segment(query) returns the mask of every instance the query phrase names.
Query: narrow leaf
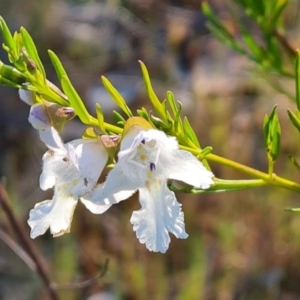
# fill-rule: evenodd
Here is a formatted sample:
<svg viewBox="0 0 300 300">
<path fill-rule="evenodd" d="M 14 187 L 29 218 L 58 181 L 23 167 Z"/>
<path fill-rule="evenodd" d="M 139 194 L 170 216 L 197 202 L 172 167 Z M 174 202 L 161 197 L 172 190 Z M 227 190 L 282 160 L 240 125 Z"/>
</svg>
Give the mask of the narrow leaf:
<svg viewBox="0 0 300 300">
<path fill-rule="evenodd" d="M 289 155 L 289 159 L 296 168 L 299 172 L 300 170 L 300 166 L 296 160 L 293 156 Z"/>
<path fill-rule="evenodd" d="M 278 26 L 278 22 L 279 18 L 289 2 L 289 0 L 281 0 L 278 7 L 274 10 L 274 7 L 273 10 L 273 14 L 272 18 L 271 23 L 274 28 Z"/>
<path fill-rule="evenodd" d="M 21 27 L 20 31 L 22 38 L 24 46 L 30 58 L 34 61 L 37 66 L 38 70 L 42 73 L 44 81 L 45 79 L 46 81 L 46 75 L 45 70 L 41 61 L 38 54 L 37 50 L 33 41 L 31 37 L 27 31 L 24 27 Z"/>
<path fill-rule="evenodd" d="M 291 121 L 296 128 L 299 132 L 300 134 L 300 121 L 294 113 L 289 109 L 287 110 L 288 114 L 288 115 Z"/>
<path fill-rule="evenodd" d="M 116 121 L 118 125 L 124 125 L 126 121 L 119 112 L 118 112 L 114 110 L 113 111 L 113 116 Z"/>
<path fill-rule="evenodd" d="M 102 132 L 103 133 L 107 133 L 105 128 L 104 121 L 104 117 L 102 109 L 99 103 L 97 103 L 96 106 L 97 120 L 98 118 L 99 127 Z"/>
<path fill-rule="evenodd" d="M 128 117 L 132 117 L 133 115 L 131 111 L 127 105 L 125 101 L 121 95 L 118 91 L 110 82 L 106 77 L 102 76 L 101 76 L 103 84 L 105 88 L 111 96 L 115 102 L 122 110 Z"/>
<path fill-rule="evenodd" d="M 156 95 L 152 87 L 148 71 L 145 65 L 142 61 L 139 61 L 141 68 L 143 76 L 144 82 L 148 96 L 154 108 L 160 117 L 162 118 L 163 122 L 168 123 L 167 121 L 167 117 L 164 110 L 162 105 L 160 101 Z"/>
<path fill-rule="evenodd" d="M 178 110 L 177 108 L 176 101 L 174 95 L 171 91 L 167 91 L 167 99 L 172 111 L 173 115 L 175 116 Z"/>
<path fill-rule="evenodd" d="M 60 82 L 63 76 L 67 76 L 67 74 L 61 62 L 57 56 L 53 51 L 49 50 L 48 49 L 48 54 L 53 65 L 55 69 L 57 76 L 59 79 Z"/>
<path fill-rule="evenodd" d="M 280 152 L 281 138 L 281 130 L 279 120 L 277 115 L 276 114 L 272 121 L 272 140 L 271 155 L 274 162 L 278 157 Z"/>
<path fill-rule="evenodd" d="M 298 49 L 297 48 L 296 55 L 295 69 L 296 83 L 296 103 L 298 111 L 300 111 L 300 50 Z"/>
<path fill-rule="evenodd" d="M 83 123 L 88 124 L 90 119 L 90 116 L 83 102 L 67 76 L 62 76 L 61 81 L 62 87 L 64 92 L 68 98 L 69 101 L 72 107 L 75 109 L 76 113 L 80 119 Z"/>
<path fill-rule="evenodd" d="M 198 139 L 196 135 L 187 118 L 188 117 L 184 117 L 183 124 L 184 131 L 185 133 L 188 137 L 194 144 L 198 148 L 200 148 L 200 145 Z"/>
<path fill-rule="evenodd" d="M 14 53 L 15 53 L 15 47 L 14 43 L 13 38 L 9 29 L 7 25 L 2 16 L 0 16 L 0 25 L 1 31 L 4 41 L 5 45 Z"/>
</svg>

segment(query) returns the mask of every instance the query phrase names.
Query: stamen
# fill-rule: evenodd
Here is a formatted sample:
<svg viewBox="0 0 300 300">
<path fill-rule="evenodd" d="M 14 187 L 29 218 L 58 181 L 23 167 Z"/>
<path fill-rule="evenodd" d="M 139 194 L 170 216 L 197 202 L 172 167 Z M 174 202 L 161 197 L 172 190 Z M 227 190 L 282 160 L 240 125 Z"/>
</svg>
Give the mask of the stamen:
<svg viewBox="0 0 300 300">
<path fill-rule="evenodd" d="M 152 172 L 156 169 L 156 165 L 152 162 L 150 162 L 150 171 Z"/>
<path fill-rule="evenodd" d="M 145 144 L 145 139 L 144 139 L 140 142 L 143 144 Z"/>
</svg>

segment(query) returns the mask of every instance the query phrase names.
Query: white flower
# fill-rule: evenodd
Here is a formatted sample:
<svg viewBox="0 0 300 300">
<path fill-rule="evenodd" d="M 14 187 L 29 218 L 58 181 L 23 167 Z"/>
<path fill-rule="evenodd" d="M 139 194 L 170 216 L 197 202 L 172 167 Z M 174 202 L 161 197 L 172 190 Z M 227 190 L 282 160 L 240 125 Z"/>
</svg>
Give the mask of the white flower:
<svg viewBox="0 0 300 300">
<path fill-rule="evenodd" d="M 189 152 L 179 149 L 177 141 L 174 137 L 167 137 L 164 132 L 152 129 L 148 130 L 142 130 L 132 126 L 121 142 L 121 148 L 118 156 L 119 160 L 114 169 L 110 172 L 104 185 L 95 188 L 93 192 L 85 196 L 85 198 L 89 197 L 98 207 L 98 213 L 102 213 L 112 205 L 126 199 L 137 190 L 139 190 L 139 198 L 142 208 L 132 214 L 130 221 L 140 243 L 145 244 L 150 251 L 160 252 L 165 253 L 168 248 L 170 241 L 169 232 L 173 233 L 177 238 L 187 238 L 188 236 L 185 231 L 184 218 L 181 206 L 177 201 L 174 193 L 168 189 L 167 180 L 172 179 L 183 181 L 193 186 L 205 189 L 215 182 L 211 179 L 214 175 L 209 171 Z"/>
<path fill-rule="evenodd" d="M 31 238 L 34 238 L 45 233 L 49 227 L 53 236 L 58 236 L 63 234 L 69 232 L 74 210 L 78 202 L 78 198 L 91 190 L 96 184 L 101 172 L 105 166 L 108 158 L 108 154 L 104 146 L 100 140 L 88 140 L 78 139 L 64 145 L 57 131 L 52 126 L 48 129 L 40 131 L 41 140 L 46 144 L 49 149 L 43 156 L 43 169 L 40 178 L 40 187 L 44 190 L 54 187 L 54 195 L 52 200 L 46 200 L 36 204 L 30 212 L 28 223 L 31 228 Z"/>
</svg>

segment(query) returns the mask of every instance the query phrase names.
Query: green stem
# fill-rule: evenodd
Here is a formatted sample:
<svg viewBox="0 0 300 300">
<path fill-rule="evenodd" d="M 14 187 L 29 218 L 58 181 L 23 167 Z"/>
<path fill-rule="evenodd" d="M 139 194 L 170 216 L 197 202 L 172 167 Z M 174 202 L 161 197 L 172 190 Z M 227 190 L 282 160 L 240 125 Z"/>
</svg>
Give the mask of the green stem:
<svg viewBox="0 0 300 300">
<path fill-rule="evenodd" d="M 116 134 L 122 134 L 123 130 L 123 129 L 114 125 L 104 122 L 104 126 L 107 130 Z M 86 123 L 86 125 L 92 126 L 99 127 L 99 124 L 97 119 L 91 116 L 90 117 L 89 122 Z"/>
<path fill-rule="evenodd" d="M 69 102 L 64 99 L 50 88 L 47 84 L 46 86 L 45 83 L 38 80 L 29 72 L 28 71 L 25 73 L 30 82 L 30 84 L 36 88 L 38 93 L 42 94 L 45 98 L 45 99 L 49 101 L 50 99 L 55 101 L 58 104 L 65 107 L 69 106 Z"/>
<path fill-rule="evenodd" d="M 264 180 L 266 183 L 292 190 L 300 193 L 300 185 L 292 181 L 283 178 L 276 175 L 275 173 L 269 174 L 255 169 L 233 161 L 219 156 L 214 154 L 209 154 L 205 156 L 205 159 L 227 166 L 243 173 L 251 176 L 256 178 Z M 196 156 L 201 156 L 201 149 L 195 149 L 188 147 L 180 145 L 179 147 L 192 153 Z"/>
<path fill-rule="evenodd" d="M 217 178 L 214 178 L 214 180 L 215 184 L 214 184 L 208 189 L 203 190 L 203 189 L 194 188 L 192 191 L 194 193 L 203 193 L 218 192 L 222 192 L 239 190 L 263 186 L 267 184 L 264 180 L 260 179 L 239 180 L 225 180 Z"/>
</svg>

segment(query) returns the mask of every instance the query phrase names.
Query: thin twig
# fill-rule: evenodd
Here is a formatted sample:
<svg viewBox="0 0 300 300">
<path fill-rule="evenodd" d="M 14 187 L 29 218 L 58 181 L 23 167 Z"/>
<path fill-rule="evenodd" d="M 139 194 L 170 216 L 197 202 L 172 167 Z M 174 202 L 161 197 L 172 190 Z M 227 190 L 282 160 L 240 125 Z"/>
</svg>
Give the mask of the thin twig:
<svg viewBox="0 0 300 300">
<path fill-rule="evenodd" d="M 87 287 L 97 282 L 99 278 L 102 278 L 106 273 L 108 269 L 109 259 L 106 259 L 102 270 L 98 275 L 90 279 L 86 280 L 82 282 L 74 283 L 59 284 L 53 283 L 52 285 L 56 290 L 69 289 L 79 289 Z"/>
<path fill-rule="evenodd" d="M 293 46 L 283 33 L 276 29 L 274 32 L 277 38 L 282 45 L 288 52 L 292 57 L 295 57 L 297 53 L 296 51 L 296 47 Z"/>
<path fill-rule="evenodd" d="M 37 268 L 35 263 L 31 258 L 15 241 L 7 234 L 1 229 L 0 230 L 0 239 L 18 255 L 26 264 L 33 272 L 37 272 Z"/>
<path fill-rule="evenodd" d="M 59 300 L 56 290 L 53 288 L 51 280 L 45 264 L 42 258 L 38 252 L 35 248 L 32 242 L 25 231 L 21 223 L 17 220 L 11 207 L 9 201 L 7 194 L 2 184 L 0 182 L 0 204 L 2 208 L 8 219 L 11 226 L 19 240 L 23 248 L 36 264 L 36 269 L 37 273 L 43 282 L 47 290 L 51 300 Z"/>
</svg>

